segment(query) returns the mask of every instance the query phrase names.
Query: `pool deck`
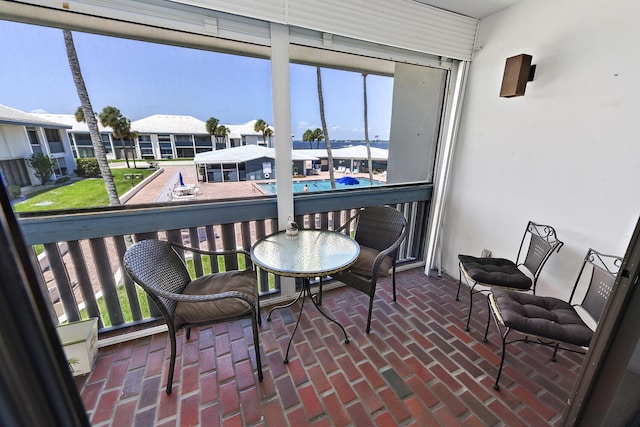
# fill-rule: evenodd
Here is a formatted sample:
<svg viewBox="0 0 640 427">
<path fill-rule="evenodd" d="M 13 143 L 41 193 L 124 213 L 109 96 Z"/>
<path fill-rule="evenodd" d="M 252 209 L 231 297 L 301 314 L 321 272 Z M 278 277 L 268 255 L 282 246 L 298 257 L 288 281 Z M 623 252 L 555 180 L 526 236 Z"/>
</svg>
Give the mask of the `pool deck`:
<svg viewBox="0 0 640 427">
<path fill-rule="evenodd" d="M 178 181 L 178 174 L 182 172 L 183 180 L 186 184 L 196 184 L 199 188 L 199 193 L 193 200 L 218 200 L 242 197 L 253 197 L 268 196 L 253 184 L 267 182 L 272 183 L 276 180 L 228 182 L 222 183 L 205 183 L 197 181 L 195 168 L 192 166 L 172 165 L 162 167 L 162 173 L 157 174 L 154 178 L 149 180 L 139 192 L 126 201 L 125 205 L 144 204 L 151 204 L 161 202 L 171 201 L 171 191 Z M 320 172 L 320 174 L 306 177 L 300 176 L 294 177 L 294 181 L 329 179 L 329 172 Z M 347 176 L 366 178 L 370 177 L 366 172 L 357 174 L 350 174 Z M 335 172 L 335 179 L 345 176 L 344 173 Z M 384 181 L 384 176 L 374 175 L 374 179 Z"/>
</svg>

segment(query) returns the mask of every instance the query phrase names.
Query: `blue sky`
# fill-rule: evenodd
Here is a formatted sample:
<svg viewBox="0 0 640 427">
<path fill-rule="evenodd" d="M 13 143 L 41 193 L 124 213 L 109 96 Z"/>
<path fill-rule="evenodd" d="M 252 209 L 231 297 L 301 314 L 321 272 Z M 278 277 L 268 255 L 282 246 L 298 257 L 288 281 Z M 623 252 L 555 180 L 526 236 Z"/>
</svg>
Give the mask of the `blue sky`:
<svg viewBox="0 0 640 427">
<path fill-rule="evenodd" d="M 134 121 L 153 114 L 189 115 L 205 121 L 214 115 L 223 124 L 237 124 L 260 118 L 272 124 L 271 71 L 269 60 L 245 57 L 75 32 L 74 41 L 85 81 L 94 110 L 99 111 L 107 105 L 118 107 L 125 116 Z M 23 111 L 72 114 L 80 104 L 70 73 L 61 30 L 4 21 L 0 21 L 0 54 L 2 58 L 0 70 L 0 103 Z M 358 73 L 323 68 L 322 75 L 326 117 L 330 139 L 364 139 L 362 76 Z M 295 139 L 300 139 L 305 129 L 321 127 L 318 104 L 315 67 L 292 64 L 290 68 L 291 86 L 292 130 Z M 369 75 L 367 79 L 369 130 L 369 137 L 388 140 L 391 112 L 393 78 Z"/>
</svg>

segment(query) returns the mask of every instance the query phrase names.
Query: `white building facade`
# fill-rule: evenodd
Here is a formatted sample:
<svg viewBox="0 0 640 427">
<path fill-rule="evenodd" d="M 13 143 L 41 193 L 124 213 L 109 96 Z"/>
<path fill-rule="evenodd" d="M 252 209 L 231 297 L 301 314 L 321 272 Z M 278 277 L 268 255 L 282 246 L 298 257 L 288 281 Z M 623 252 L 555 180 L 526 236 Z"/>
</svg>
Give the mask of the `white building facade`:
<svg viewBox="0 0 640 427">
<path fill-rule="evenodd" d="M 230 132 L 224 137 L 211 136 L 207 131 L 205 122 L 191 116 L 157 114 L 131 122 L 131 130 L 138 133 L 134 141 L 127 139 L 121 141 L 113 136 L 113 130 L 98 123 L 98 127 L 108 159 L 123 159 L 125 149 L 129 158 L 148 160 L 187 158 L 194 158 L 197 153 L 248 145 L 258 145 L 273 148 L 273 136 L 263 137 L 262 132 L 256 132 L 254 128 L 257 120 L 235 125 L 224 125 Z M 87 124 L 83 122 L 77 122 L 73 114 L 58 114 L 41 113 L 33 115 L 42 119 L 66 125 L 68 137 L 71 143 L 73 154 L 76 158 L 94 157 L 95 155 Z"/>
<path fill-rule="evenodd" d="M 76 167 L 72 148 L 66 131 L 70 127 L 63 123 L 47 120 L 35 115 L 2 105 L 0 105 L 0 172 L 5 185 L 23 187 L 40 184 L 32 169 L 27 166 L 26 159 L 36 153 L 42 153 L 52 158 L 55 163 L 53 179 L 73 173 Z"/>
</svg>

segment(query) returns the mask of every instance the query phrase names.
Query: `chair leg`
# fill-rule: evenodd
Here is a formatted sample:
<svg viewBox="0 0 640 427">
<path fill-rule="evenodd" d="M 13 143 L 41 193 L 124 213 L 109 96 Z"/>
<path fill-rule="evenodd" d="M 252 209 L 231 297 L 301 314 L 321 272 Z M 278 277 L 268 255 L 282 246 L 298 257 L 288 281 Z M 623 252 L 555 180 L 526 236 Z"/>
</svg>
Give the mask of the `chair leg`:
<svg viewBox="0 0 640 427">
<path fill-rule="evenodd" d="M 395 302 L 397 301 L 396 294 L 396 267 L 394 262 L 392 269 L 392 280 L 393 298 L 393 302 Z"/>
<path fill-rule="evenodd" d="M 170 358 L 170 362 L 168 376 L 166 390 L 167 395 L 171 394 L 172 390 L 172 384 L 174 372 L 176 356 L 176 341 L 175 330 L 173 326 L 169 326 L 169 332 L 171 352 Z"/>
<path fill-rule="evenodd" d="M 492 312 L 490 302 L 489 295 L 487 295 L 487 309 L 488 313 L 487 317 L 487 321 L 483 342 L 487 342 L 488 332 L 491 318 Z"/>
<path fill-rule="evenodd" d="M 551 356 L 551 361 L 555 362 L 557 361 L 556 356 L 559 347 L 559 343 L 556 343 L 554 347 L 554 351 L 552 357 Z"/>
<path fill-rule="evenodd" d="M 368 315 L 366 327 L 366 334 L 369 334 L 370 332 L 370 327 L 372 315 L 373 306 L 374 296 L 372 293 L 370 296 Z"/>
<path fill-rule="evenodd" d="M 460 301 L 459 298 L 459 293 L 461 288 L 462 280 L 461 282 L 462 275 L 461 268 L 459 265 L 459 282 L 457 290 L 455 299 L 456 301 Z"/>
<path fill-rule="evenodd" d="M 262 368 L 260 347 L 259 343 L 258 326 L 259 321 L 260 317 L 259 311 L 256 307 L 253 312 L 252 321 L 252 327 L 253 333 L 254 347 L 256 359 L 256 363 L 259 381 L 263 381 L 263 375 Z"/>
<path fill-rule="evenodd" d="M 465 327 L 465 331 L 469 332 L 470 330 L 470 321 L 472 312 L 473 302 L 473 287 L 469 287 L 469 307 L 466 325 Z"/>
<path fill-rule="evenodd" d="M 498 372 L 495 383 L 494 382 L 493 388 L 496 390 L 500 390 L 499 384 L 498 383 L 501 376 L 501 374 L 503 367 L 505 359 L 506 347 L 507 342 L 506 344 L 507 335 L 509 334 L 510 330 L 511 329 L 507 328 L 502 336 L 502 351 L 501 360 Z"/>
<path fill-rule="evenodd" d="M 189 327 L 187 328 L 186 329 L 186 339 L 190 339 L 191 328 Z"/>
<path fill-rule="evenodd" d="M 319 279 L 319 285 L 317 297 L 317 305 L 322 305 L 322 288 L 323 284 L 322 280 L 322 276 L 320 276 Z"/>
</svg>

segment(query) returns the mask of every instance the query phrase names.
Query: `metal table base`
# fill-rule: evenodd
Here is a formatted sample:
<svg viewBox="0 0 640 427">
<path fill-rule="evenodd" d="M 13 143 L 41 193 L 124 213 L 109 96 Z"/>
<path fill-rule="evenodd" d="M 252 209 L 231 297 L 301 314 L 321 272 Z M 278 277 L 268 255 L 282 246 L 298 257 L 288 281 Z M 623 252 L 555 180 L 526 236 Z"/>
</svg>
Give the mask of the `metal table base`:
<svg viewBox="0 0 640 427">
<path fill-rule="evenodd" d="M 327 315 L 321 308 L 319 303 L 316 302 L 311 292 L 310 280 L 308 278 L 304 278 L 299 294 L 294 300 L 286 304 L 272 308 L 266 321 L 271 321 L 271 316 L 274 310 L 286 308 L 290 307 L 302 298 L 301 306 L 295 326 L 290 338 L 284 360 L 284 364 L 288 364 L 288 356 L 292 341 L 298 328 L 299 323 L 302 316 L 302 314 L 307 295 L 320 314 L 330 321 L 338 325 L 344 334 L 345 338 L 345 343 L 349 343 L 349 339 L 343 326 L 336 320 Z"/>
</svg>

